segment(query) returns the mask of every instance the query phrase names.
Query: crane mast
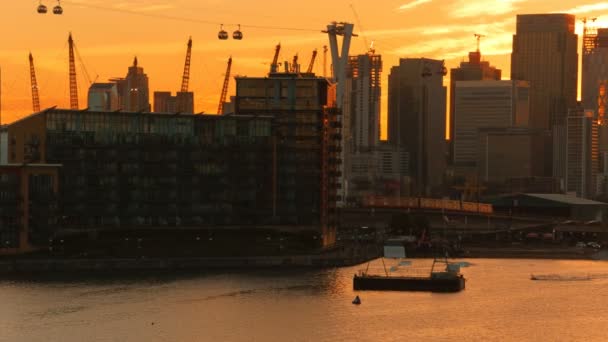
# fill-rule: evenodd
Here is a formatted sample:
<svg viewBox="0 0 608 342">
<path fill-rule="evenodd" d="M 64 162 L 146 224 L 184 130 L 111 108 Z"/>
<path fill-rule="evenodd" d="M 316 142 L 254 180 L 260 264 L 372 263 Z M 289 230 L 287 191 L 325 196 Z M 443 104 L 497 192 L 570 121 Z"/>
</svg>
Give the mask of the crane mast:
<svg viewBox="0 0 608 342">
<path fill-rule="evenodd" d="M 69 49 L 69 70 L 70 92 L 70 109 L 74 110 L 78 110 L 78 90 L 77 85 L 75 65 L 74 52 L 74 46 L 72 36 L 70 32 L 68 41 Z"/>
<path fill-rule="evenodd" d="M 307 69 L 307 73 L 312 73 L 315 61 L 317 55 L 317 51 L 316 48 L 313 52 L 311 60 L 309 65 Z"/>
<path fill-rule="evenodd" d="M 224 80 L 219 104 L 218 109 L 218 114 L 221 115 L 223 114 L 223 110 L 224 104 L 226 100 L 228 88 L 231 69 L 232 61 L 232 57 L 230 57 L 228 61 L 227 68 Z"/>
<path fill-rule="evenodd" d="M 324 45 L 323 48 L 323 77 L 327 78 L 327 53 L 328 49 L 326 45 Z"/>
<path fill-rule="evenodd" d="M 294 73 L 299 73 L 298 59 L 298 55 L 296 53 L 293 58 L 291 68 L 291 72 Z"/>
<path fill-rule="evenodd" d="M 188 90 L 189 83 L 190 69 L 191 57 L 192 41 L 191 36 L 190 38 L 187 45 L 187 51 L 184 68 L 181 87 L 181 92 L 187 92 Z"/>
<path fill-rule="evenodd" d="M 40 106 L 38 88 L 35 72 L 33 57 L 31 53 L 29 55 L 30 72 L 32 95 L 33 111 L 35 112 L 39 112 L 40 110 Z"/>
<path fill-rule="evenodd" d="M 279 54 L 281 47 L 280 43 L 276 45 L 275 52 L 272 63 L 271 64 L 271 68 L 270 72 L 272 73 L 276 73 L 278 70 L 278 60 Z"/>
</svg>

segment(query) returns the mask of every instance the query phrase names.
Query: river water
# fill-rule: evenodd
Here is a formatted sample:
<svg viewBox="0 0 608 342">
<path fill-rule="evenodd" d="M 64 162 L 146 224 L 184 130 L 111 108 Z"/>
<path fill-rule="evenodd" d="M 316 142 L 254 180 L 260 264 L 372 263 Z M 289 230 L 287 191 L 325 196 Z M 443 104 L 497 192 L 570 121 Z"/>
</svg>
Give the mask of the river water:
<svg viewBox="0 0 608 342">
<path fill-rule="evenodd" d="M 366 341 L 546 341 L 608 341 L 608 263 L 591 261 L 519 260 L 477 259 L 462 271 L 467 279 L 466 290 L 455 294 L 400 292 L 356 292 L 352 290 L 352 276 L 360 267 L 320 270 L 271 270 L 217 271 L 199 274 L 102 278 L 0 281 L 0 341 Z M 530 274 L 557 274 L 560 279 L 580 279 L 582 275 L 591 275 L 591 280 L 567 281 L 531 281 Z M 430 266 L 431 260 L 414 260 L 412 267 L 417 268 Z M 355 295 L 361 296 L 362 304 L 358 306 L 350 304 Z M 370 265 L 375 272 L 383 269 L 379 260 Z"/>
</svg>

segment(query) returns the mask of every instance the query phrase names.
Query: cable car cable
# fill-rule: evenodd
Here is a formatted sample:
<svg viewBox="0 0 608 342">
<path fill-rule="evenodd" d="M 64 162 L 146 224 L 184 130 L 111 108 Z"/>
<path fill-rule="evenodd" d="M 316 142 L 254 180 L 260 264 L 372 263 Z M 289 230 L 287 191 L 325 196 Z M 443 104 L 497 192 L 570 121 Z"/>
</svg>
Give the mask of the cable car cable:
<svg viewBox="0 0 608 342">
<path fill-rule="evenodd" d="M 273 30 L 299 31 L 310 32 L 319 32 L 319 29 L 302 28 L 259 25 L 250 25 L 234 23 L 224 23 L 220 22 L 175 16 L 170 15 L 146 13 L 132 10 L 108 7 L 64 0 L 64 3 L 70 3 L 76 6 L 114 12 L 137 15 L 147 17 L 170 20 L 181 21 L 203 24 L 214 25 L 220 25 L 225 24 L 231 26 L 237 26 L 239 25 L 246 28 Z"/>
</svg>

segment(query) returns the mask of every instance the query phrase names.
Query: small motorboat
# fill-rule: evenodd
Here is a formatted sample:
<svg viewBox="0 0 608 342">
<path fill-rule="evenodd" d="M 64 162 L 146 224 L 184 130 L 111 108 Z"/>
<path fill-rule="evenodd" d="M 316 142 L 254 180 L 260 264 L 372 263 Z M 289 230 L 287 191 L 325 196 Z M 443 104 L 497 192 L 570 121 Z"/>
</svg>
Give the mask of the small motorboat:
<svg viewBox="0 0 608 342">
<path fill-rule="evenodd" d="M 357 295 L 353 301 L 352 300 L 352 304 L 359 305 L 361 304 L 361 301 L 358 295 Z"/>
</svg>

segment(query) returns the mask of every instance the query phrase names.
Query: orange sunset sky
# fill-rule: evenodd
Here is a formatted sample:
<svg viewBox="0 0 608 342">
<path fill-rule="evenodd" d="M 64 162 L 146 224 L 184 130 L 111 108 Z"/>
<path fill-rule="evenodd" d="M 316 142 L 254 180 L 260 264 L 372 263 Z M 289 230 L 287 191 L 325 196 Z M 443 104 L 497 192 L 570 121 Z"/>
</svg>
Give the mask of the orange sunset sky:
<svg viewBox="0 0 608 342">
<path fill-rule="evenodd" d="M 346 21 L 355 23 L 355 31 L 361 35 L 353 40 L 351 54 L 365 53 L 372 40 L 377 53 L 382 54 L 384 63 L 383 82 L 382 131 L 385 136 L 387 80 L 390 67 L 397 64 L 400 57 L 420 57 L 445 59 L 447 68 L 455 67 L 475 46 L 474 32 L 486 35 L 481 44 L 482 57 L 503 70 L 503 78 L 508 78 L 512 37 L 515 30 L 515 15 L 526 13 L 561 12 L 575 14 L 579 17 L 598 17 L 597 25 L 608 26 L 608 2 L 564 0 L 557 1 L 543 0 L 355 0 L 341 1 L 308 0 L 304 1 L 252 0 L 63 0 L 64 15 L 35 13 L 39 0 L 5 0 L 0 15 L 0 66 L 2 70 L 2 122 L 7 123 L 32 113 L 28 52 L 34 55 L 42 107 L 69 107 L 68 61 L 67 37 L 71 30 L 83 63 L 77 62 L 80 107 L 85 108 L 88 83 L 83 67 L 87 70 L 91 80 L 102 82 L 112 77 L 124 77 L 135 55 L 150 78 L 150 93 L 156 90 L 177 91 L 180 87 L 187 41 L 192 35 L 193 43 L 190 90 L 195 92 L 195 111 L 216 112 L 228 56 L 233 56 L 233 75 L 262 76 L 267 73 L 276 43 L 282 43 L 281 60 L 290 60 L 297 53 L 303 66 L 307 66 L 314 48 L 320 51 L 314 70 L 322 76 L 322 47 L 327 44 L 327 36 L 320 32 L 330 21 Z M 244 36 L 242 41 L 216 39 L 220 22 L 231 33 L 240 23 Z M 42 0 L 51 9 L 57 1 Z M 234 82 L 232 78 L 229 95 L 234 94 Z M 583 31 L 580 22 L 576 32 Z"/>
</svg>

